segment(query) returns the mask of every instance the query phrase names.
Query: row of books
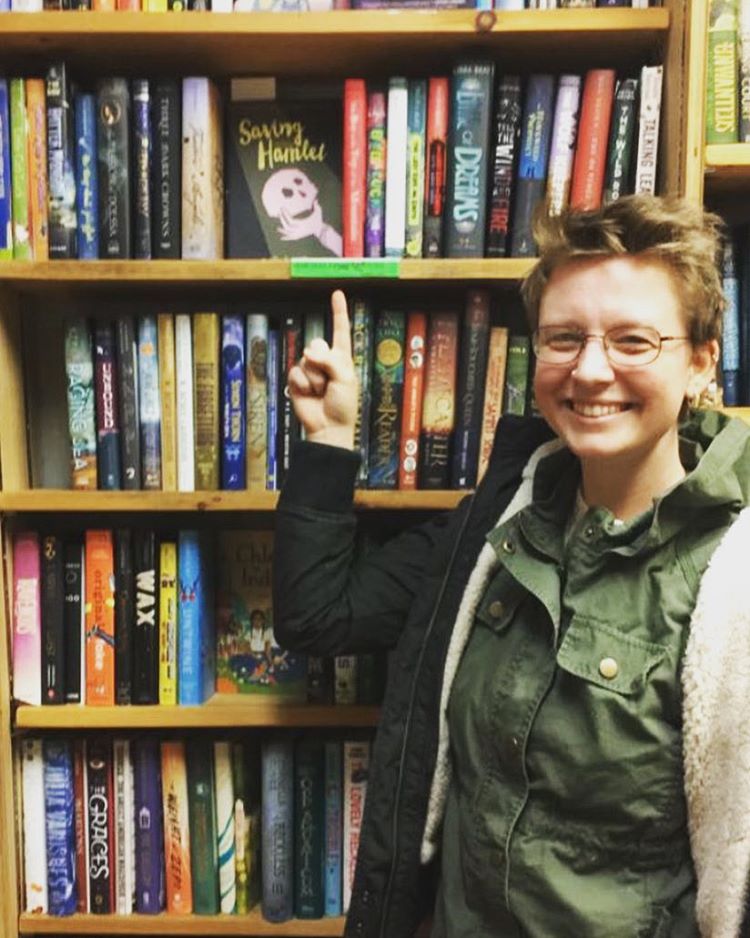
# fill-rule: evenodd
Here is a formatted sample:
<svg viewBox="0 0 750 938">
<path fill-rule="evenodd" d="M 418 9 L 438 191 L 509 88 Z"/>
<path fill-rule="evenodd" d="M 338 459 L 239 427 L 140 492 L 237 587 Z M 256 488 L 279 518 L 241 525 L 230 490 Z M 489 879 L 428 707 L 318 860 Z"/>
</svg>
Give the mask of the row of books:
<svg viewBox="0 0 750 938">
<path fill-rule="evenodd" d="M 227 13 L 232 11 L 295 12 L 319 11 L 335 9 L 445 9 L 452 8 L 493 9 L 508 10 L 565 8 L 623 7 L 647 8 L 650 0 L 493 0 L 461 0 L 0 0 L 0 12 L 37 12 L 53 10 L 71 10 L 130 11 L 159 12 L 193 10 Z M 651 0 L 651 6 L 660 5 L 655 0 Z"/>
<path fill-rule="evenodd" d="M 285 387 L 290 368 L 299 360 L 305 345 L 326 333 L 322 311 L 285 316 L 279 329 L 270 327 L 267 314 L 240 316 L 211 313 L 123 316 L 115 321 L 75 319 L 65 322 L 65 355 L 72 488 L 83 490 L 145 489 L 170 491 L 278 489 L 283 482 L 301 430 Z M 412 311 L 373 309 L 367 301 L 355 298 L 352 305 L 353 352 L 359 381 L 359 403 L 355 445 L 362 456 L 358 486 L 376 489 L 472 488 L 481 477 L 491 449 L 496 423 L 501 413 L 526 414 L 530 355 L 528 335 L 510 335 L 507 327 L 491 325 L 489 293 L 477 289 L 468 294 L 463 316 L 454 310 Z"/>
<path fill-rule="evenodd" d="M 708 28 L 706 90 L 706 142 L 710 144 L 720 144 L 750 141 L 750 2 L 746 0 L 708 0 Z"/>
<path fill-rule="evenodd" d="M 722 327 L 721 371 L 723 404 L 727 406 L 750 406 L 750 228 L 746 225 L 732 228 L 724 245 L 723 262 L 723 285 L 726 303 Z"/>
<path fill-rule="evenodd" d="M 62 916 L 76 913 L 111 914 L 245 914 L 260 900 L 262 915 L 271 922 L 341 915 L 348 908 L 367 786 L 370 744 L 366 739 L 325 738 L 318 735 L 273 735 L 257 740 L 212 740 L 197 733 L 186 740 L 145 735 L 132 738 L 24 738 L 21 742 L 25 891 L 25 911 Z"/>
<path fill-rule="evenodd" d="M 261 530 L 224 530 L 215 537 L 189 529 L 160 537 L 152 530 L 117 528 L 62 535 L 27 530 L 14 533 L 12 545 L 13 578 L 12 665 L 14 699 L 31 704 L 200 704 L 214 693 L 245 694 L 297 703 L 379 704 L 384 680 L 383 662 L 374 655 L 344 656 L 333 659 L 309 658 L 281 649 L 274 638 L 271 588 L 273 532 Z"/>
<path fill-rule="evenodd" d="M 459 62 L 451 77 L 391 78 L 385 86 L 359 79 L 309 87 L 273 79 L 232 79 L 225 118 L 218 86 L 208 78 L 158 79 L 101 78 L 94 91 L 73 92 L 64 63 L 51 65 L 45 78 L 0 78 L 0 257 L 20 259 L 80 259 L 273 257 L 473 257 L 534 256 L 531 220 L 536 203 L 546 199 L 553 214 L 569 205 L 588 210 L 628 192 L 655 191 L 662 66 L 644 67 L 638 77 L 617 79 L 614 69 L 594 69 L 582 75 L 496 75 L 493 62 Z"/>
</svg>

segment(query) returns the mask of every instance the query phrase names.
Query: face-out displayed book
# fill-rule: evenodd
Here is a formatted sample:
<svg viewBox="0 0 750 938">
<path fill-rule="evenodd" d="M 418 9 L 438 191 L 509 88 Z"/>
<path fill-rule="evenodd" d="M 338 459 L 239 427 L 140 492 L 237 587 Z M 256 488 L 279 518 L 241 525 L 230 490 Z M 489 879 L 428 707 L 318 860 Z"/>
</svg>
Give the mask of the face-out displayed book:
<svg viewBox="0 0 750 938">
<path fill-rule="evenodd" d="M 233 258 L 256 257 L 337 257 L 342 255 L 342 218 L 341 205 L 342 119 L 341 98 L 326 88 L 324 97 L 310 97 L 299 89 L 280 89 L 277 95 L 275 83 L 265 87 L 256 79 L 234 79 L 232 83 L 227 125 L 226 170 L 228 255 Z"/>
</svg>

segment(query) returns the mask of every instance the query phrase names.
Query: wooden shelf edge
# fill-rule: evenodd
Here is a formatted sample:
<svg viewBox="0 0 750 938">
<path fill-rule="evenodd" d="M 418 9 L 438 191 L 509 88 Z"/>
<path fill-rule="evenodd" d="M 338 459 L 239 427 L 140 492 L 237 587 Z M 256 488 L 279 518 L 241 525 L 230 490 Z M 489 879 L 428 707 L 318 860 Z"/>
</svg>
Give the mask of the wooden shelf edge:
<svg viewBox="0 0 750 938">
<path fill-rule="evenodd" d="M 345 920 L 342 916 L 310 920 L 294 919 L 278 924 L 271 923 L 262 918 L 259 910 L 254 910 L 246 915 L 175 915 L 164 913 L 157 915 L 87 915 L 79 914 L 63 917 L 23 913 L 19 918 L 19 934 L 56 934 L 94 935 L 99 938 L 103 935 L 199 935 L 276 936 L 330 938 L 343 934 Z"/>
<path fill-rule="evenodd" d="M 750 173 L 750 143 L 734 143 L 730 144 L 710 144 L 705 146 L 705 171 L 710 174 L 719 173 L 723 170 L 732 169 L 745 169 Z"/>
</svg>

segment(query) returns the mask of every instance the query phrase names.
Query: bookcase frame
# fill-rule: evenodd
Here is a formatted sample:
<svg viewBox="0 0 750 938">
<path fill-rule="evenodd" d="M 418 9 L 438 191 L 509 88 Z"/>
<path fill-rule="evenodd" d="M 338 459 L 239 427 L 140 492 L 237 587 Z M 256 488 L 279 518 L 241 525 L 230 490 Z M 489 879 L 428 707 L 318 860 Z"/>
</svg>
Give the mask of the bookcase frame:
<svg viewBox="0 0 750 938">
<path fill-rule="evenodd" d="M 223 76 L 252 73 L 311 77 L 359 75 L 384 77 L 407 66 L 410 73 L 447 71 L 454 56 L 491 55 L 506 72 L 534 60 L 549 71 L 659 61 L 665 65 L 659 168 L 661 190 L 702 200 L 704 179 L 703 98 L 705 0 L 665 0 L 662 8 L 530 11 L 339 11 L 295 14 L 127 13 L 62 12 L 0 15 L 0 69 L 7 74 L 39 71 L 52 58 L 64 58 L 88 74 L 202 73 Z M 327 936 L 342 934 L 343 919 L 266 924 L 256 910 L 248 916 L 74 916 L 64 919 L 18 913 L 22 906 L 19 811 L 13 741 L 15 733 L 63 730 L 263 726 L 372 727 L 377 717 L 376 708 L 280 707 L 217 699 L 199 708 L 121 707 L 16 707 L 12 703 L 9 668 L 10 614 L 8 528 L 31 514 L 77 512 L 104 520 L 109 512 L 273 511 L 276 493 L 178 493 L 82 492 L 31 489 L 21 337 L 24 298 L 53 300 L 58 291 L 81 296 L 92 290 L 155 287 L 177 297 L 198 283 L 222 290 L 252 282 L 281 293 L 291 288 L 290 262 L 273 259 L 260 261 L 0 262 L 0 529 L 3 551 L 0 579 L 0 769 L 0 927 L 7 938 L 25 934 L 133 934 Z M 529 269 L 528 259 L 401 261 L 399 281 L 474 285 L 513 284 Z M 462 492 L 359 492 L 356 505 L 362 510 L 447 509 L 456 504 Z"/>
</svg>

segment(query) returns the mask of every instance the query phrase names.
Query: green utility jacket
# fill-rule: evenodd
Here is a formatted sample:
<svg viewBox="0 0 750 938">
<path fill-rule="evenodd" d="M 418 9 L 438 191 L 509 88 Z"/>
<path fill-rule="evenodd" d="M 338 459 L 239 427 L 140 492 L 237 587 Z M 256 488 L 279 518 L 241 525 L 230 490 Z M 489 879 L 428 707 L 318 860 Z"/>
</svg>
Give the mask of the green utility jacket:
<svg viewBox="0 0 750 938">
<path fill-rule="evenodd" d="M 471 614 L 472 625 L 451 686 L 444 688 L 452 774 L 447 790 L 441 842 L 441 884 L 432 936 L 441 938 L 699 938 L 695 876 L 688 832 L 682 753 L 683 731 L 681 669 L 701 578 L 712 554 L 750 496 L 750 434 L 743 425 L 706 413 L 685 428 L 681 454 L 688 476 L 640 516 L 622 524 L 605 509 L 592 508 L 570 528 L 580 471 L 577 459 L 564 448 L 541 459 L 534 476 L 532 502 L 496 527 L 486 538 L 496 563 Z"/>
</svg>

